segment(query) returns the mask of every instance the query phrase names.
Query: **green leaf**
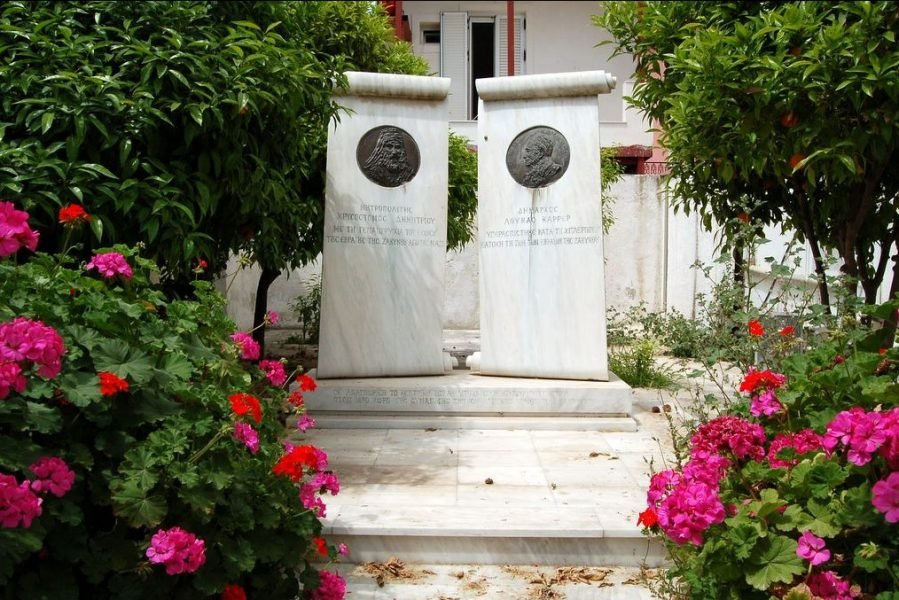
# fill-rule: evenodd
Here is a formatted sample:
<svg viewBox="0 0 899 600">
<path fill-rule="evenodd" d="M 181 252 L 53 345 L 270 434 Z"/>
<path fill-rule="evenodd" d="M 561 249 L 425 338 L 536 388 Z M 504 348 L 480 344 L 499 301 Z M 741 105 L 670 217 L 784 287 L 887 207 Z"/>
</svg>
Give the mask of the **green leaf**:
<svg viewBox="0 0 899 600">
<path fill-rule="evenodd" d="M 25 405 L 24 415 L 26 424 L 31 430 L 46 434 L 55 433 L 61 428 L 61 416 L 58 409 L 41 404 L 28 401 Z"/>
<path fill-rule="evenodd" d="M 129 377 L 138 384 L 148 381 L 152 377 L 154 370 L 154 360 L 141 350 L 131 347 L 126 343 L 118 340 L 109 340 L 98 345 L 93 352 L 94 363 L 98 372 L 104 371 L 113 373 L 122 378 Z"/>
<path fill-rule="evenodd" d="M 147 496 L 137 488 L 133 482 L 126 482 L 117 493 L 112 494 L 113 506 L 116 514 L 125 519 L 133 526 L 138 527 L 144 526 L 152 527 L 160 524 L 166 515 L 168 507 L 164 497 L 157 495 Z"/>
<path fill-rule="evenodd" d="M 42 117 L 41 122 L 41 129 L 42 133 L 46 134 L 52 126 L 55 116 L 54 112 L 45 112 Z"/>
<path fill-rule="evenodd" d="M 66 399 L 79 408 L 83 408 L 95 403 L 102 403 L 102 397 L 97 374 L 85 372 L 64 373 L 60 378 L 59 383 L 60 387 L 66 395 Z"/>
<path fill-rule="evenodd" d="M 765 591 L 774 583 L 790 583 L 796 575 L 802 574 L 805 570 L 802 560 L 797 556 L 796 551 L 799 544 L 793 539 L 778 535 L 772 535 L 760 541 L 746 565 L 746 572 L 745 579 L 747 583 L 757 589 Z"/>
</svg>

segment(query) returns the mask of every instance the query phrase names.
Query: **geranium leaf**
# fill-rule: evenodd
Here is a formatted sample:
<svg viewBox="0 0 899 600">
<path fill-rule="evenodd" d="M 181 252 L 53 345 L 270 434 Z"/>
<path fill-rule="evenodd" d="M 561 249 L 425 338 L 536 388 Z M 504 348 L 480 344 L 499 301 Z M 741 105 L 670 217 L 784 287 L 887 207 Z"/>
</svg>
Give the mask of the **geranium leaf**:
<svg viewBox="0 0 899 600">
<path fill-rule="evenodd" d="M 126 482 L 117 493 L 112 494 L 113 505 L 117 515 L 125 519 L 133 526 L 157 526 L 167 514 L 168 507 L 164 497 L 157 495 L 147 496 L 137 488 L 133 482 Z"/>
<path fill-rule="evenodd" d="M 61 417 L 57 408 L 31 402 L 25 402 L 25 416 L 26 422 L 31 430 L 43 433 L 54 433 L 60 429 L 61 425 Z"/>
<path fill-rule="evenodd" d="M 135 383 L 139 384 L 147 381 L 153 374 L 154 360 L 140 350 L 129 346 L 125 343 L 118 340 L 109 340 L 98 345 L 93 352 L 94 363 L 97 371 L 106 371 L 114 373 L 120 377 L 128 377 Z"/>
<path fill-rule="evenodd" d="M 798 545 L 796 541 L 784 536 L 774 535 L 760 541 L 747 564 L 745 579 L 748 584 L 759 590 L 766 590 L 775 582 L 790 583 L 795 576 L 801 574 L 805 570 L 801 560 L 796 553 Z"/>
</svg>

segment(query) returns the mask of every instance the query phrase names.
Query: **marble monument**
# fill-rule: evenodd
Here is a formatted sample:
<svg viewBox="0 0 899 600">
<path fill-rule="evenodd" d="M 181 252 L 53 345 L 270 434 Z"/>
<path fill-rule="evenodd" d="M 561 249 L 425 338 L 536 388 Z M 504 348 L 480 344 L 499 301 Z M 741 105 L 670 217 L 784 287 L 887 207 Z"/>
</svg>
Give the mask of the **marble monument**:
<svg viewBox="0 0 899 600">
<path fill-rule="evenodd" d="M 347 88 L 339 91 L 339 104 L 346 109 L 329 132 L 325 208 L 325 225 L 322 264 L 322 298 L 318 378 L 344 378 L 443 375 L 446 365 L 442 344 L 447 216 L 448 156 L 447 97 L 450 81 L 444 78 L 349 72 Z"/>
<path fill-rule="evenodd" d="M 613 76 L 601 71 L 479 79 L 476 83 L 480 99 L 478 130 L 479 182 L 478 229 L 479 233 L 481 353 L 472 366 L 483 375 L 609 381 L 606 339 L 603 239 L 600 197 L 600 143 L 598 94 L 611 92 L 616 82 Z"/>
</svg>

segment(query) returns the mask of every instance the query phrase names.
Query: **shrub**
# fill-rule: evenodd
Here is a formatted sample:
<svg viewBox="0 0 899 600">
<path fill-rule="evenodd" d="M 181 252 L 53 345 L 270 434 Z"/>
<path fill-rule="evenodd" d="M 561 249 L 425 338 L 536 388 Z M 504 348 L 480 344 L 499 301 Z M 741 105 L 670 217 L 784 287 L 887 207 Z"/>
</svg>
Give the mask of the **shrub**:
<svg viewBox="0 0 899 600">
<path fill-rule="evenodd" d="M 313 274 L 308 283 L 307 292 L 299 296 L 294 303 L 290 306 L 297 318 L 301 331 L 301 344 L 318 344 L 319 339 L 321 308 L 321 277 Z"/>
<path fill-rule="evenodd" d="M 739 387 L 745 396 L 731 411 L 703 423 L 693 431 L 685 451 L 678 456 L 678 468 L 654 474 L 647 497 L 648 507 L 639 520 L 653 534 L 662 534 L 673 565 L 667 573 L 667 598 L 788 598 L 792 600 L 871 598 L 886 600 L 899 597 L 899 537 L 897 531 L 899 496 L 899 353 L 895 350 L 879 351 L 879 333 L 857 330 L 821 342 L 807 352 L 796 346 L 782 358 L 783 374 L 766 369 L 749 369 Z M 765 332 L 762 323 L 753 320 L 744 325 L 762 349 L 766 337 L 784 338 L 794 334 L 790 329 Z M 897 308 L 898 300 L 877 309 L 881 316 Z"/>
<path fill-rule="evenodd" d="M 9 598 L 216 598 L 228 585 L 276 599 L 311 593 L 324 580 L 309 561 L 338 553 L 321 542 L 322 489 L 338 490 L 324 453 L 308 445 L 284 448 L 284 411 L 302 405 L 299 393 L 315 386 L 311 378 L 300 376 L 301 391 L 287 395 L 287 374 L 275 364 L 254 365 L 240 356 L 252 356 L 252 338 L 238 334 L 224 313 L 224 300 L 204 281 L 195 282 L 196 301 L 168 300 L 149 283 L 158 275 L 155 265 L 124 245 L 101 252 L 85 267 L 64 256 L 37 254 L 18 265 L 15 260 L 29 240 L 27 223 L 18 217 L 10 234 L 10 215 L 22 217 L 9 203 L 1 204 L 0 245 L 8 259 L 0 261 L 0 564 L 0 586 Z M 87 215 L 66 224 L 73 230 L 91 218 Z"/>
</svg>

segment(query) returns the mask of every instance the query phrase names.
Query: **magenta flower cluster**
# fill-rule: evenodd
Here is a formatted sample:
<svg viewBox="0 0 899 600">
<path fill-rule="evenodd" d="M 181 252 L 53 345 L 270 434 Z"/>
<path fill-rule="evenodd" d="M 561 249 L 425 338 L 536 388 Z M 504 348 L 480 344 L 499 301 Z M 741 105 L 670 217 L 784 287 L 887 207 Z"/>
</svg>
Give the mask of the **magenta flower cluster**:
<svg viewBox="0 0 899 600">
<path fill-rule="evenodd" d="M 72 488 L 75 478 L 75 474 L 60 457 L 42 457 L 28 468 L 37 476 L 31 483 L 32 490 L 39 493 L 48 491 L 57 497 L 62 497 Z"/>
<path fill-rule="evenodd" d="M 764 447 L 766 439 L 764 430 L 760 425 L 735 416 L 723 416 L 714 419 L 700 426 L 691 438 L 691 457 L 703 456 L 707 453 L 716 454 L 722 451 L 730 451 L 738 460 L 761 460 L 765 455 Z"/>
<path fill-rule="evenodd" d="M 777 434 L 770 444 L 767 456 L 771 468 L 789 468 L 799 463 L 799 458 L 778 457 L 780 452 L 788 448 L 792 449 L 797 457 L 811 452 L 824 451 L 822 437 L 810 429 L 805 429 L 795 433 L 785 433 Z"/>
<path fill-rule="evenodd" d="M 196 572 L 206 561 L 205 542 L 201 539 L 179 527 L 173 527 L 167 530 L 160 529 L 153 535 L 150 545 L 146 551 L 146 555 L 150 562 L 157 564 L 164 564 L 168 575 Z"/>
<path fill-rule="evenodd" d="M 818 573 L 812 573 L 807 579 L 806 583 L 816 600 L 851 600 L 860 596 L 851 587 L 849 582 L 842 580 L 834 571 L 825 571 Z"/>
<path fill-rule="evenodd" d="M 855 407 L 849 410 L 838 413 L 828 425 L 823 438 L 823 446 L 831 452 L 839 447 L 847 449 L 847 460 L 858 466 L 863 466 L 872 460 L 874 453 L 879 452 L 895 470 L 899 465 L 899 407 L 883 412 L 876 411 L 866 412 L 863 408 Z"/>
<path fill-rule="evenodd" d="M 133 273 L 132 269 L 122 254 L 115 252 L 109 252 L 107 253 L 95 254 L 86 266 L 87 270 L 96 269 L 105 279 L 112 279 L 119 275 L 128 280 L 132 279 Z"/>
<path fill-rule="evenodd" d="M 892 473 L 888 476 L 874 484 L 872 491 L 872 505 L 885 516 L 885 520 L 890 523 L 899 523 L 899 471 Z"/>
<path fill-rule="evenodd" d="M 250 334 L 246 332 L 239 331 L 231 335 L 231 340 L 235 342 L 240 349 L 241 353 L 241 359 L 246 360 L 258 360 L 261 352 L 259 344 L 254 340 Z"/>
<path fill-rule="evenodd" d="M 7 528 L 15 528 L 20 526 L 26 528 L 30 527 L 34 519 L 42 514 L 42 500 L 32 491 L 30 481 L 19 483 L 13 475 L 0 473 L 0 526 Z"/>
<path fill-rule="evenodd" d="M 61 358 L 65 351 L 64 342 L 56 330 L 40 321 L 35 321 L 19 316 L 12 321 L 0 324 L 0 399 L 5 398 L 11 390 L 22 392 L 26 385 L 24 374 L 32 365 L 36 365 L 40 376 L 47 378 L 56 377 L 61 369 Z"/>
<path fill-rule="evenodd" d="M 306 509 L 314 512 L 318 517 L 323 518 L 326 516 L 326 506 L 319 495 L 328 492 L 332 495 L 338 495 L 340 488 L 338 477 L 333 473 L 319 472 L 314 474 L 309 483 L 305 484 L 300 487 L 299 496 L 301 503 Z"/>
<path fill-rule="evenodd" d="M 311 600 L 343 600 L 346 593 L 346 582 L 339 574 L 324 570 L 319 573 L 321 583 L 319 587 L 312 592 Z"/>
<path fill-rule="evenodd" d="M 240 440 L 249 449 L 252 454 L 256 454 L 258 452 L 260 443 L 258 433 L 254 430 L 252 426 L 246 423 L 238 421 L 239 422 L 235 422 L 233 435 L 235 439 Z"/>
<path fill-rule="evenodd" d="M 29 217 L 28 212 L 17 210 L 11 202 L 0 201 L 0 258 L 10 256 L 14 254 L 23 247 L 35 252 L 38 242 L 39 234 L 31 229 L 27 222 Z"/>
<path fill-rule="evenodd" d="M 274 386 L 279 387 L 283 385 L 287 380 L 287 376 L 285 372 L 284 365 L 281 361 L 273 360 L 263 360 L 259 362 L 259 368 L 263 370 L 265 376 Z"/>
<path fill-rule="evenodd" d="M 5 528 L 30 527 L 34 519 L 41 515 L 43 499 L 37 495 L 49 492 L 58 497 L 62 497 L 74 486 L 75 474 L 60 457 L 42 457 L 28 468 L 37 476 L 33 481 L 26 480 L 21 483 L 12 475 L 0 473 L 0 526 Z"/>
</svg>

